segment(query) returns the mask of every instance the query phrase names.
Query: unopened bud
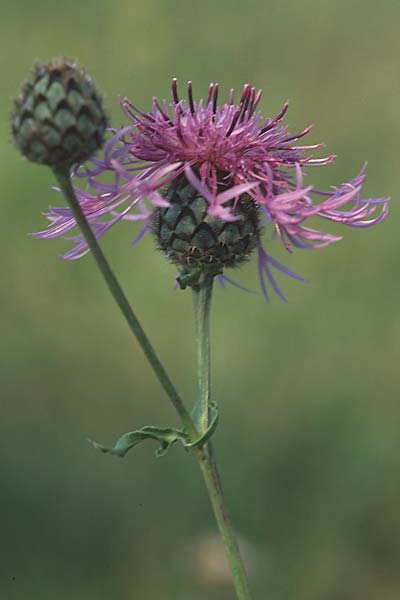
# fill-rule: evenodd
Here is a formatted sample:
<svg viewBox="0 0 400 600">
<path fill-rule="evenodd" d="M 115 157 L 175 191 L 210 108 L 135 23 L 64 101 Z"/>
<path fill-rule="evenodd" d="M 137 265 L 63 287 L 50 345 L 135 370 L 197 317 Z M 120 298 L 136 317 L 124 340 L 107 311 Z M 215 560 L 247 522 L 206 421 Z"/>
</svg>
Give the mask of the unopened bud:
<svg viewBox="0 0 400 600">
<path fill-rule="evenodd" d="M 45 64 L 36 65 L 31 79 L 22 86 L 20 94 L 15 102 L 15 109 L 12 116 L 12 132 L 15 144 L 22 154 L 30 161 L 54 167 L 60 166 L 68 168 L 73 164 L 83 162 L 89 158 L 102 146 L 107 122 L 101 99 L 97 93 L 91 79 L 81 67 L 66 59 L 60 58 Z"/>
</svg>

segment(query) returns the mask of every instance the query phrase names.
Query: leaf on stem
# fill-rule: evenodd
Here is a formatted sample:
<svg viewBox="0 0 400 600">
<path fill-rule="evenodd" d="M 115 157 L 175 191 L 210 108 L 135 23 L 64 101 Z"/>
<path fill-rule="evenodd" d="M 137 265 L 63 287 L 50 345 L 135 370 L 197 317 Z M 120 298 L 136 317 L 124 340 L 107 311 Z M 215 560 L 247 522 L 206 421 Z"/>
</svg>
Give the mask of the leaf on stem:
<svg viewBox="0 0 400 600">
<path fill-rule="evenodd" d="M 203 446 L 213 434 L 217 428 L 219 417 L 219 413 L 217 403 L 212 401 L 210 404 L 210 425 L 202 436 L 197 440 L 191 443 L 185 445 L 190 448 Z"/>
<path fill-rule="evenodd" d="M 168 428 L 164 428 L 152 426 L 146 426 L 141 429 L 126 433 L 118 439 L 114 447 L 110 448 L 102 445 L 94 441 L 89 440 L 95 448 L 102 452 L 121 457 L 124 457 L 128 451 L 143 441 L 149 439 L 153 439 L 159 442 L 160 446 L 156 451 L 156 456 L 159 457 L 163 456 L 175 442 L 180 441 L 184 446 L 188 446 L 189 440 L 188 436 L 182 429 Z"/>
</svg>

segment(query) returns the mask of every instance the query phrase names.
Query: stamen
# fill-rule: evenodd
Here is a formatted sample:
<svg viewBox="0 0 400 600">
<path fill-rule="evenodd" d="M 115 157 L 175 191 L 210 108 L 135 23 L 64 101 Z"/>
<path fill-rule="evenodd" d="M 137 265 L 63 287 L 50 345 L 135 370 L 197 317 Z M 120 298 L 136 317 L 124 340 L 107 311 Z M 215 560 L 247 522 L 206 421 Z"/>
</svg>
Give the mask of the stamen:
<svg viewBox="0 0 400 600">
<path fill-rule="evenodd" d="M 230 125 L 227 131 L 226 136 L 227 137 L 229 137 L 233 131 L 237 123 L 241 113 L 243 104 L 240 104 L 235 113 L 233 117 Z"/>
<path fill-rule="evenodd" d="M 208 90 L 206 105 L 207 107 L 210 104 L 214 88 L 214 83 L 210 83 Z"/>
<path fill-rule="evenodd" d="M 311 125 L 307 127 L 298 134 L 293 136 L 288 137 L 284 139 L 283 139 L 281 143 L 285 143 L 289 141 L 296 140 L 304 136 L 311 131 L 314 127 L 313 123 L 312 125 Z"/>
<path fill-rule="evenodd" d="M 170 122 L 172 125 L 169 115 L 166 114 L 162 108 L 157 98 L 155 97 L 153 97 L 153 102 L 164 119 L 164 120 Z"/>
<path fill-rule="evenodd" d="M 248 117 L 250 118 L 253 113 L 253 109 L 255 96 L 255 89 L 256 88 L 252 87 L 250 93 L 250 100 L 248 110 Z"/>
<path fill-rule="evenodd" d="M 259 90 L 256 95 L 253 106 L 253 113 L 258 105 L 262 96 L 262 90 Z"/>
<path fill-rule="evenodd" d="M 143 122 L 143 120 L 138 118 L 135 112 L 143 118 L 153 123 L 155 122 L 154 117 L 148 113 L 145 113 L 132 104 L 129 100 L 130 99 L 119 97 L 119 101 L 124 112 L 130 115 L 132 119 L 136 122 Z"/>
<path fill-rule="evenodd" d="M 283 106 L 280 112 L 270 123 L 260 130 L 260 135 L 264 133 L 274 127 L 282 118 L 285 114 L 287 110 L 289 105 L 288 101 L 286 101 Z"/>
<path fill-rule="evenodd" d="M 246 84 L 243 89 L 242 98 L 243 105 L 242 112 L 240 118 L 240 122 L 243 122 L 244 119 L 246 114 L 247 109 L 249 104 L 251 92 L 250 84 Z"/>
<path fill-rule="evenodd" d="M 175 78 L 173 78 L 172 83 L 172 95 L 174 103 L 177 104 L 179 103 L 179 99 L 177 87 L 177 79 Z"/>
<path fill-rule="evenodd" d="M 182 132 L 181 123 L 181 117 L 182 111 L 180 110 L 178 110 L 176 116 L 176 128 L 177 134 L 179 138 L 183 145 L 187 146 L 187 144 L 185 140 Z"/>
<path fill-rule="evenodd" d="M 195 112 L 195 110 L 193 98 L 192 83 L 191 81 L 188 81 L 187 87 L 188 95 L 190 109 L 192 116 Z"/>
<path fill-rule="evenodd" d="M 286 100 L 281 110 L 278 114 L 273 121 L 275 123 L 279 122 L 285 114 L 286 113 L 289 106 L 289 104 L 288 100 Z"/>
<path fill-rule="evenodd" d="M 216 113 L 217 105 L 218 94 L 219 86 L 217 82 L 214 87 L 213 96 L 213 111 L 214 115 Z"/>
<path fill-rule="evenodd" d="M 242 94 L 240 102 L 243 103 L 244 103 L 245 100 L 248 92 L 249 84 L 245 84 L 243 87 Z"/>
</svg>

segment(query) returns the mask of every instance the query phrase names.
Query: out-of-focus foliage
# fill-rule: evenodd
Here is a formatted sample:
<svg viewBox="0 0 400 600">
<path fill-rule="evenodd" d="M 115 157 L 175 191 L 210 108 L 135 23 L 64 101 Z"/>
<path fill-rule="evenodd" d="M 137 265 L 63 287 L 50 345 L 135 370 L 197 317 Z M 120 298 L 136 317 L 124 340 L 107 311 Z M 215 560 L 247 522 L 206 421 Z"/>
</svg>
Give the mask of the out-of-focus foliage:
<svg viewBox="0 0 400 600">
<path fill-rule="evenodd" d="M 172 600 L 232 599 L 204 487 L 189 455 L 177 446 L 162 459 L 156 459 L 149 444 L 138 447 L 123 460 L 97 453 L 86 441 L 87 436 L 110 444 L 122 433 L 145 425 L 176 426 L 178 421 L 88 257 L 72 264 L 57 260 L 65 244 L 34 240 L 25 234 L 45 227 L 40 212 L 59 200 L 50 171 L 24 162 L 8 142 L 10 101 L 34 60 L 63 55 L 78 59 L 90 72 L 107 101 L 114 126 L 124 123 L 116 95 L 127 95 L 140 107 L 148 109 L 153 95 L 168 96 L 171 77 L 193 81 L 195 94 L 204 94 L 210 81 L 220 81 L 223 95 L 249 81 L 265 90 L 261 106 L 265 115 L 275 115 L 286 98 L 292 101 L 287 120 L 293 133 L 314 121 L 313 141 L 323 140 L 339 156 L 334 166 L 309 171 L 308 181 L 324 187 L 350 179 L 368 158 L 367 195 L 392 195 L 392 211 L 387 221 L 370 231 L 345 230 L 344 241 L 329 249 L 286 256 L 286 264 L 312 280 L 308 287 L 288 280 L 281 282 L 291 301 L 287 306 L 274 299 L 268 306 L 260 295 L 248 295 L 236 289 L 216 290 L 213 314 L 213 388 L 222 415 L 215 442 L 233 515 L 243 541 L 257 598 L 312 600 L 394 600 L 400 597 L 399 434 L 400 340 L 399 141 L 399 2 L 360 0 L 212 2 L 96 0 L 60 4 L 43 0 L 4 2 L 0 24 L 1 244 L 0 348 L 1 406 L 0 435 L 1 597 L 10 600 L 133 598 Z M 191 291 L 172 291 L 174 269 L 155 251 L 151 238 L 134 248 L 128 246 L 136 227 L 126 224 L 112 230 L 102 243 L 139 315 L 183 395 L 193 401 L 194 354 Z M 241 283 L 257 287 L 254 261 L 235 274 Z"/>
</svg>

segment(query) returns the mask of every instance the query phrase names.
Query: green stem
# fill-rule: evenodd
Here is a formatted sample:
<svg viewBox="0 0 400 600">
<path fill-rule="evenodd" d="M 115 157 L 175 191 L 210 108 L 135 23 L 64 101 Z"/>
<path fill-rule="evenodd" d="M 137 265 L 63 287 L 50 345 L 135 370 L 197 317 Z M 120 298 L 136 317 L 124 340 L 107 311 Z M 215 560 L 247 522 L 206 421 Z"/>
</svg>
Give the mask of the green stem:
<svg viewBox="0 0 400 600">
<path fill-rule="evenodd" d="M 210 401 L 210 346 L 209 337 L 210 313 L 213 283 L 213 276 L 205 276 L 203 281 L 198 285 L 193 288 L 194 305 L 195 313 L 195 325 L 197 352 L 197 363 L 198 383 L 197 400 L 192 415 L 195 424 L 200 434 L 204 434 L 207 430 L 209 425 Z"/>
<path fill-rule="evenodd" d="M 192 441 L 199 439 L 199 433 L 184 405 L 182 400 L 167 374 L 129 303 L 95 237 L 75 195 L 70 179 L 69 171 L 55 168 L 54 173 L 65 196 L 74 217 L 91 251 L 107 285 L 161 384 L 177 411 Z M 230 519 L 223 496 L 219 475 L 210 443 L 200 447 L 193 447 L 192 452 L 198 461 L 205 481 L 219 529 L 223 539 L 238 599 L 243 600 L 251 600 L 247 579 Z M 198 347 L 198 389 L 199 423 L 204 434 L 209 422 L 210 378 L 209 321 L 212 286 L 212 277 L 204 279 L 204 287 L 198 286 L 195 303 L 196 309 L 196 327 Z"/>
<path fill-rule="evenodd" d="M 199 463 L 208 492 L 217 524 L 224 544 L 225 550 L 238 600 L 251 600 L 250 590 L 247 576 L 240 553 L 230 516 L 224 497 L 220 478 L 210 442 L 206 446 L 197 451 L 197 459 Z"/>
<path fill-rule="evenodd" d="M 157 377 L 179 415 L 185 428 L 192 440 L 198 439 L 198 435 L 191 418 L 185 407 L 181 398 L 166 372 L 129 303 L 94 235 L 77 199 L 71 183 L 69 171 L 55 168 L 54 173 L 65 196 L 71 210 L 109 289 L 125 318 L 131 330 L 136 337 L 146 357 L 150 363 Z"/>
<path fill-rule="evenodd" d="M 236 593 L 238 600 L 251 600 L 250 591 L 247 576 L 240 553 L 229 513 L 224 497 L 219 474 L 211 443 L 209 442 L 200 448 L 194 448 L 192 451 L 199 463 L 211 502 L 214 514 L 224 545 Z M 198 356 L 197 362 L 198 368 L 198 397 L 193 415 L 198 429 L 203 433 L 207 428 L 209 423 L 210 403 L 210 344 L 209 340 L 211 299 L 212 293 L 213 277 L 209 276 L 203 279 L 194 289 L 194 299 Z"/>
</svg>

